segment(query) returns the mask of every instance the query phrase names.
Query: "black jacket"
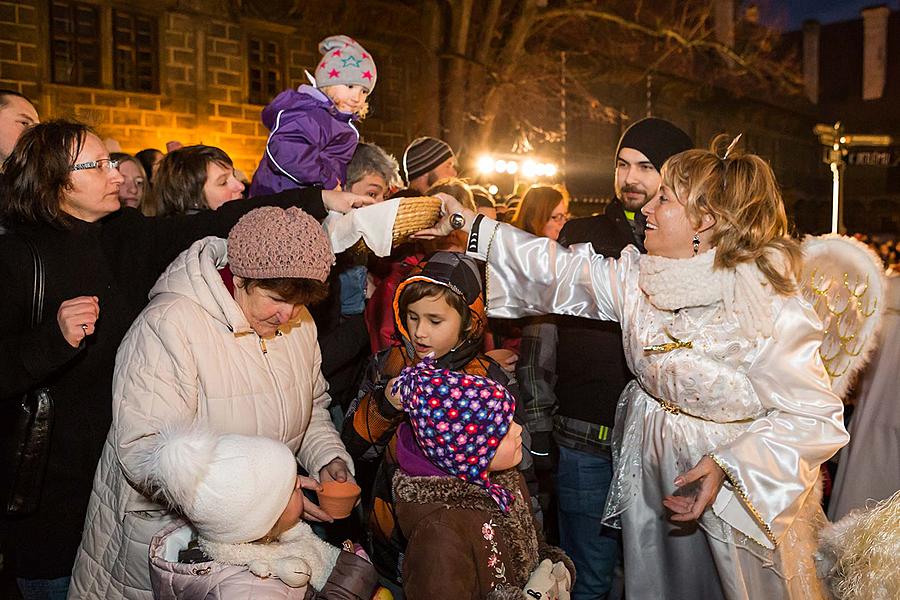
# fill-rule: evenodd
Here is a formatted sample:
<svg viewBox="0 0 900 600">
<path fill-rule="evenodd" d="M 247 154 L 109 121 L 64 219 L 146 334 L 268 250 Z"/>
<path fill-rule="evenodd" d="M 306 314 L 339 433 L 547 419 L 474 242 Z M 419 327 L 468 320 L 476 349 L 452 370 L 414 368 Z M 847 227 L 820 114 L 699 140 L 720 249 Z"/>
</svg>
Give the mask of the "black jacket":
<svg viewBox="0 0 900 600">
<path fill-rule="evenodd" d="M 216 211 L 206 211 L 189 216 L 146 218 L 132 208 L 123 209 L 94 224 L 70 218 L 71 227 L 64 229 L 45 224 L 29 225 L 8 224 L 9 232 L 0 236 L 0 402 L 6 405 L 31 387 L 49 385 L 55 412 L 49 459 L 40 506 L 36 514 L 5 523 L 8 536 L 4 549 L 15 576 L 29 578 L 55 578 L 69 575 L 81 537 L 93 477 L 111 421 L 112 379 L 117 349 L 131 323 L 148 302 L 148 292 L 169 263 L 194 241 L 208 235 L 226 237 L 237 220 L 248 211 L 262 205 L 299 206 L 321 221 L 326 214 L 319 190 L 308 189 L 228 203 Z M 55 317 L 62 301 L 79 296 L 98 296 L 100 310 L 95 332 L 78 348 L 72 348 L 63 337 Z M 22 236 L 32 240 L 43 259 L 46 283 L 42 325 L 34 331 L 30 326 L 33 273 L 32 258 Z"/>
<path fill-rule="evenodd" d="M 558 338 L 556 370 L 557 381 L 555 389 L 558 402 L 554 437 L 560 445 L 585 451 L 596 451 L 607 446 L 614 421 L 616 406 L 621 392 L 632 377 L 625 362 L 620 325 L 616 323 L 573 317 L 557 317 Z M 560 234 L 559 242 L 566 246 L 578 243 L 591 243 L 595 252 L 604 256 L 618 258 L 621 251 L 629 244 L 635 245 L 643 252 L 643 240 L 637 236 L 625 216 L 623 206 L 617 199 L 607 206 L 605 214 L 573 220 L 567 223 Z M 643 232 L 643 216 L 639 212 L 635 218 L 641 220 L 635 229 Z"/>
</svg>

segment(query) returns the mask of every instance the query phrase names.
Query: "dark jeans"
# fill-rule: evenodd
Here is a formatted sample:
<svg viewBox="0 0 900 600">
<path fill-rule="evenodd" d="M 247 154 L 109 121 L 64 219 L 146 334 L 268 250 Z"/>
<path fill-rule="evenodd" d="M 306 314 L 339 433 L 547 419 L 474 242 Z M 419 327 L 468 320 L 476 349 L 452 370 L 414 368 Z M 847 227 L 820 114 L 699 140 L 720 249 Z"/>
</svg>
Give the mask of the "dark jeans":
<svg viewBox="0 0 900 600">
<path fill-rule="evenodd" d="M 612 463 L 609 457 L 560 447 L 557 481 L 560 545 L 573 561 L 577 570 L 576 581 L 572 593 L 572 600 L 594 600 L 606 598 L 612 587 L 614 570 L 618 561 L 619 545 L 616 532 L 602 526 L 601 521 L 612 477 Z"/>
<path fill-rule="evenodd" d="M 18 586 L 24 600 L 66 600 L 70 581 L 70 576 L 53 579 L 28 579 L 18 578 L 17 581 Z"/>
</svg>

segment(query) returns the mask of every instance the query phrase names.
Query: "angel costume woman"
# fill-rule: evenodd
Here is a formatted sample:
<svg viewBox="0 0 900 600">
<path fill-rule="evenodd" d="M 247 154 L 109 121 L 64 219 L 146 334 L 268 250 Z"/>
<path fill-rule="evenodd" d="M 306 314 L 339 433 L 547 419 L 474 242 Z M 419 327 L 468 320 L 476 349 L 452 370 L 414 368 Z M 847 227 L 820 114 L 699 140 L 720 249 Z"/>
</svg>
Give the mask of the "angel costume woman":
<svg viewBox="0 0 900 600">
<path fill-rule="evenodd" d="M 445 216 L 433 229 L 420 232 L 419 237 L 439 235 L 454 227 L 470 230 L 468 253 L 487 261 L 489 315 L 513 319 L 548 312 L 621 322 L 627 364 L 636 377 L 623 392 L 618 408 L 614 446 L 615 472 L 604 521 L 622 528 L 627 596 L 640 599 L 806 599 L 824 597 L 814 569 L 815 533 L 824 520 L 817 483 L 820 465 L 848 442 L 839 398 L 832 391 L 818 351 L 824 333 L 818 316 L 796 291 L 801 259 L 798 243 L 788 238 L 785 211 L 771 168 L 754 154 L 721 158 L 711 152 L 693 149 L 673 157 L 662 167 L 662 189 L 642 210 L 647 215 L 646 256 L 628 246 L 617 260 L 600 257 L 586 244 L 566 248 L 476 215 L 445 198 Z"/>
</svg>

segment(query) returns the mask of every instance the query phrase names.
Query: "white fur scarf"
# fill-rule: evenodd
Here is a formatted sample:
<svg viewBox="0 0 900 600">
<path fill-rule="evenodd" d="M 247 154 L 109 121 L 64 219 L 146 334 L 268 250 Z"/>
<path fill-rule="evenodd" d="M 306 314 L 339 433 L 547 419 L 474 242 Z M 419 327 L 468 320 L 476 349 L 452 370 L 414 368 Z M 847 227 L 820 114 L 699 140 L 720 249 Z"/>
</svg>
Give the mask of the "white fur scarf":
<svg viewBox="0 0 900 600">
<path fill-rule="evenodd" d="M 200 538 L 198 542 L 203 551 L 211 558 L 218 562 L 231 565 L 248 566 L 251 572 L 260 577 L 268 577 L 275 576 L 291 587 L 301 587 L 310 584 L 317 590 L 321 590 L 330 576 L 340 554 L 340 550 L 317 537 L 306 522 L 300 521 L 297 525 L 281 535 L 279 541 L 266 544 L 249 543 L 235 544 L 218 543 Z"/>
<path fill-rule="evenodd" d="M 673 311 L 683 308 L 709 306 L 721 301 L 727 314 L 735 317 L 745 335 L 768 337 L 773 334 L 774 316 L 772 298 L 774 292 L 763 274 L 754 263 L 742 263 L 732 269 L 715 269 L 713 265 L 715 257 L 715 248 L 695 257 L 682 259 L 645 255 L 640 260 L 639 286 L 654 306 L 660 310 Z"/>
</svg>

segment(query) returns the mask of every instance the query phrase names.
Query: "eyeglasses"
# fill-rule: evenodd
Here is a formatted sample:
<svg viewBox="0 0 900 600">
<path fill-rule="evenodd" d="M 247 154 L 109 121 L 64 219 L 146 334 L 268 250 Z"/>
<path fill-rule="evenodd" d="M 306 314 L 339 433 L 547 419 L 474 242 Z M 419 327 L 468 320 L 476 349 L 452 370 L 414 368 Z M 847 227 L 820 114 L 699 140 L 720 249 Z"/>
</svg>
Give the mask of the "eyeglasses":
<svg viewBox="0 0 900 600">
<path fill-rule="evenodd" d="M 120 165 L 118 161 L 107 158 L 102 158 L 100 159 L 76 164 L 72 166 L 71 171 L 77 171 L 93 169 L 99 169 L 109 171 L 115 170 Z"/>
<path fill-rule="evenodd" d="M 561 222 L 569 220 L 569 215 L 567 214 L 556 214 L 550 216 L 550 220 L 553 221 L 557 222 Z"/>
</svg>

